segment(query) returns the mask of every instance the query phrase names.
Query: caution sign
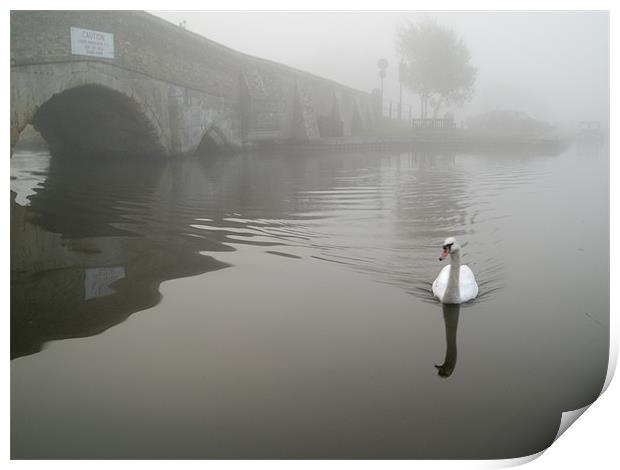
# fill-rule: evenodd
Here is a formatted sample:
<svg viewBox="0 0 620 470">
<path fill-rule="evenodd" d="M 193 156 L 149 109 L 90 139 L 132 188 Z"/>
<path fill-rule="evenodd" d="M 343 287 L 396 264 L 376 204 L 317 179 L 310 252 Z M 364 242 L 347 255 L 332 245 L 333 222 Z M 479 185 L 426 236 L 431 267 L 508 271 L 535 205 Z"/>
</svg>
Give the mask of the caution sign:
<svg viewBox="0 0 620 470">
<path fill-rule="evenodd" d="M 96 57 L 114 59 L 114 34 L 90 30 L 74 27 L 70 27 L 71 37 L 71 53 L 75 55 L 93 56 Z"/>
</svg>

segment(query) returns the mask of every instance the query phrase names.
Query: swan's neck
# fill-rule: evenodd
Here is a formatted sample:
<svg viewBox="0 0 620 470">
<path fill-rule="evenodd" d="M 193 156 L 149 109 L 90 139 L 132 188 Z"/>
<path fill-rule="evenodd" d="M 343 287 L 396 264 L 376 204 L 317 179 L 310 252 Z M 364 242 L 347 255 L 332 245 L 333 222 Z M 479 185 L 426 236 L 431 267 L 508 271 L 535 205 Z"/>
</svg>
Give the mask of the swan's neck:
<svg viewBox="0 0 620 470">
<path fill-rule="evenodd" d="M 447 286 L 446 291 L 451 296 L 458 296 L 459 292 L 459 280 L 461 261 L 461 256 L 460 251 L 455 251 L 450 254 L 450 263 L 451 267 Z"/>
</svg>

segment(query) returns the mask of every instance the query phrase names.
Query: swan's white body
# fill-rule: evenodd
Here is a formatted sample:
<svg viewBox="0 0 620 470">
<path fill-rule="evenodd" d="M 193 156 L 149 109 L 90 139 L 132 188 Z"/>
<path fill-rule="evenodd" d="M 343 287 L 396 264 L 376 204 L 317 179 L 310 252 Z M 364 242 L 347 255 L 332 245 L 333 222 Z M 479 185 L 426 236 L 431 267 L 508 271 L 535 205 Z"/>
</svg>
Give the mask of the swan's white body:
<svg viewBox="0 0 620 470">
<path fill-rule="evenodd" d="M 450 253 L 450 265 L 446 266 L 442 269 L 432 285 L 433 294 L 444 304 L 458 304 L 466 302 L 475 298 L 478 294 L 479 289 L 472 270 L 467 265 L 461 265 L 461 248 L 453 238 L 448 238 L 444 244 L 444 256 Z"/>
</svg>

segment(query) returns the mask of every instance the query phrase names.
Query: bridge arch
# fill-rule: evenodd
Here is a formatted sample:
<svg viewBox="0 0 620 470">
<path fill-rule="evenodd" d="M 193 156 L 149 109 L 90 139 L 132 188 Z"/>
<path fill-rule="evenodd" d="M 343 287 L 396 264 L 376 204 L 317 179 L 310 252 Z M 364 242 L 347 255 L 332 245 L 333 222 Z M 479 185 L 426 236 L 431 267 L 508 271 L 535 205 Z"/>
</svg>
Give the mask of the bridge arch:
<svg viewBox="0 0 620 470">
<path fill-rule="evenodd" d="M 157 156 L 163 154 L 154 126 L 143 113 L 138 103 L 131 98 L 119 92 L 103 86 L 90 84 L 71 88 L 53 96 L 37 109 L 32 119 L 32 124 L 48 143 L 53 154 L 83 158 L 94 157 L 109 157 L 136 156 L 140 157 Z"/>
<path fill-rule="evenodd" d="M 55 70 L 64 80 L 41 80 L 36 70 L 18 75 L 35 78 L 37 86 L 29 86 L 11 78 L 11 149 L 16 144 L 22 131 L 29 123 L 42 135 L 55 155 L 75 155 L 79 153 L 81 157 L 159 156 L 168 153 L 165 128 L 160 121 L 160 114 L 149 105 L 149 95 L 129 81 L 120 79 L 108 73 L 89 73 L 89 68 L 76 63 L 56 66 L 60 70 Z M 167 90 L 148 90 L 163 93 Z"/>
<path fill-rule="evenodd" d="M 228 141 L 223 132 L 215 125 L 210 125 L 205 131 L 199 143 L 194 152 L 195 155 L 202 156 L 206 156 L 228 152 L 232 149 L 232 145 Z"/>
</svg>

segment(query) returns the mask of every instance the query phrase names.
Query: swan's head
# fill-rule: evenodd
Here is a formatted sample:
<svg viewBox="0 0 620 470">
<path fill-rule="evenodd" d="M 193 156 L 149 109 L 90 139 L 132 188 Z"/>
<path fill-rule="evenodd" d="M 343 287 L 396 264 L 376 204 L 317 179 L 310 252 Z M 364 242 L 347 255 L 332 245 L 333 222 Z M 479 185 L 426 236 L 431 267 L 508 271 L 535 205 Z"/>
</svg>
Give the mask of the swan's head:
<svg viewBox="0 0 620 470">
<path fill-rule="evenodd" d="M 440 254 L 439 260 L 441 261 L 447 258 L 450 253 L 456 252 L 460 250 L 460 246 L 454 237 L 449 237 L 444 240 L 442 247 L 443 249 L 441 256 Z"/>
<path fill-rule="evenodd" d="M 451 376 L 454 370 L 454 365 L 451 366 L 444 363 L 445 364 L 439 365 L 434 365 L 438 372 L 438 375 L 443 378 L 447 378 Z"/>
</svg>

